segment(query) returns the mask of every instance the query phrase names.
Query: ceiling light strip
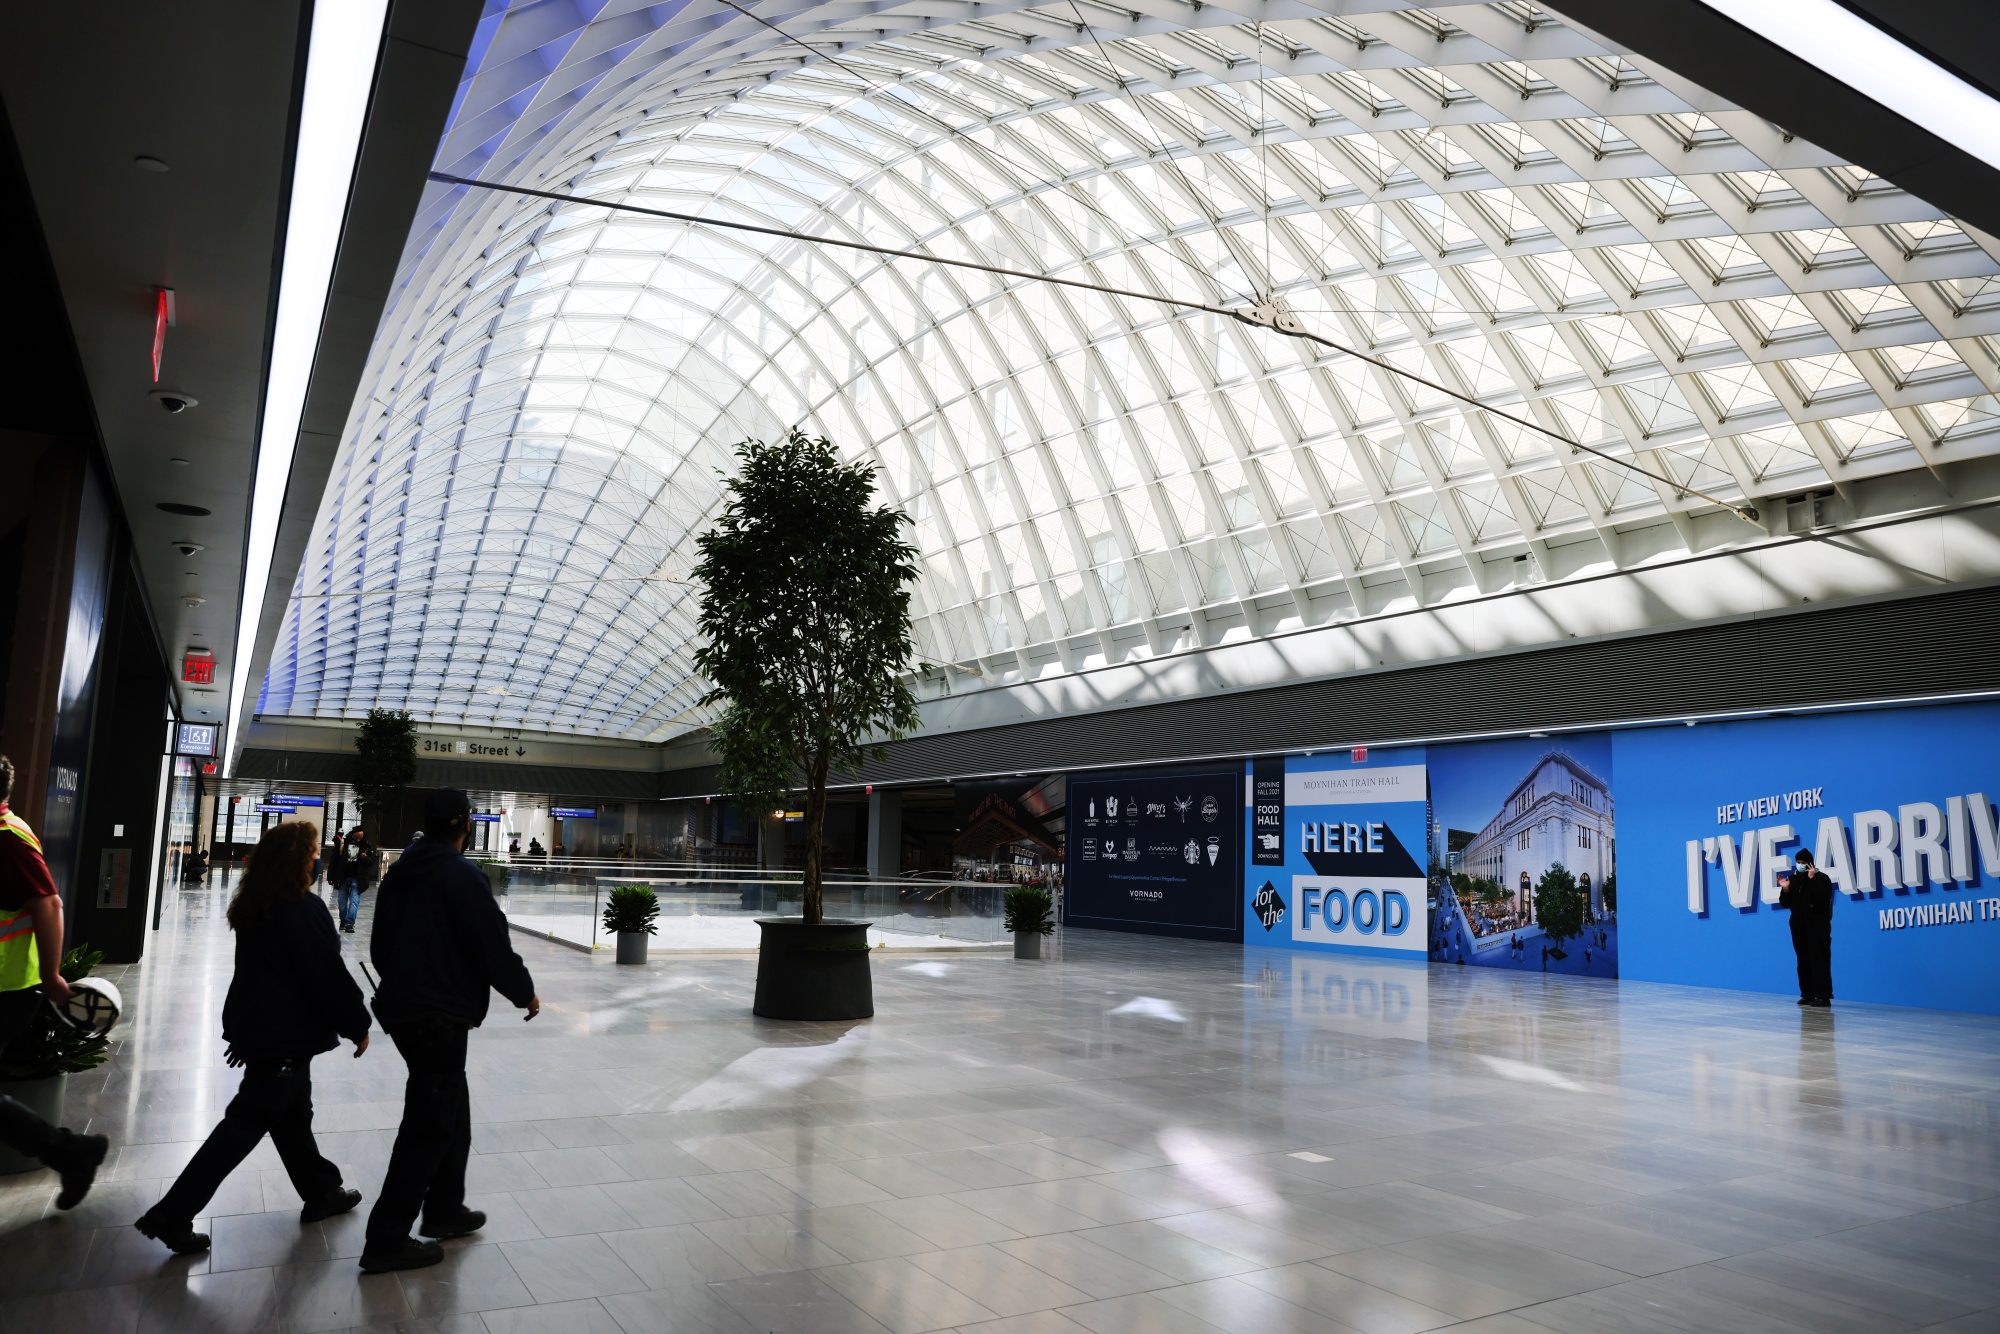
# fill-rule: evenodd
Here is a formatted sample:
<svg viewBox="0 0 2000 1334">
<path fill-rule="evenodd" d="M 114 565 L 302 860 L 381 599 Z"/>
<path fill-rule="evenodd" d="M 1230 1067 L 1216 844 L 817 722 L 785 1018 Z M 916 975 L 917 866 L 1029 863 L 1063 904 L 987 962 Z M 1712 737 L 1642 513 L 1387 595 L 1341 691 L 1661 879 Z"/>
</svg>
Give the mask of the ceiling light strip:
<svg viewBox="0 0 2000 1334">
<path fill-rule="evenodd" d="M 2000 103 L 1834 0 L 1702 0 L 1714 10 L 1990 166 L 2000 168 Z"/>
<path fill-rule="evenodd" d="M 1759 511 L 1751 504 L 1723 499 L 1621 457 L 1573 439 L 1532 420 L 1493 406 L 1385 360 L 1305 329 L 1294 314 L 1270 303 L 1249 309 L 1238 309 L 1045 274 L 750 223 L 740 222 L 467 178 L 434 170 L 429 174 L 431 181 L 646 215 L 696 225 L 756 233 L 809 244 L 831 246 L 1127 298 L 1224 316 L 1253 326 L 1320 345 L 1539 434 L 1570 448 L 1668 487 L 1678 496 L 1693 496 L 1724 509 L 1746 522 L 1758 523 Z"/>
<path fill-rule="evenodd" d="M 321 330 L 325 308 L 382 39 L 388 0 L 344 0 L 314 5 L 289 204 L 278 299 L 256 459 L 228 712 L 225 772 L 233 763 L 243 726 L 246 693 L 282 508 Z"/>
</svg>

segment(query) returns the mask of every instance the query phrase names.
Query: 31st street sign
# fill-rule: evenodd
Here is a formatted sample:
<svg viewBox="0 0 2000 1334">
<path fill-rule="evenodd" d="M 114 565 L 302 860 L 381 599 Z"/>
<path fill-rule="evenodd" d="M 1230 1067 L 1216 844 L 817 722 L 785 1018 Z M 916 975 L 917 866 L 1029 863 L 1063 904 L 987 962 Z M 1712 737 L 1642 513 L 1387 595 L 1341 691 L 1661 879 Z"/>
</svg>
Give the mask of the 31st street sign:
<svg viewBox="0 0 2000 1334">
<path fill-rule="evenodd" d="M 531 755 L 529 749 L 522 741 L 505 739 L 493 740 L 453 738 L 420 737 L 418 745 L 419 754 L 431 756 L 458 756 L 494 760 L 523 761 Z"/>
</svg>

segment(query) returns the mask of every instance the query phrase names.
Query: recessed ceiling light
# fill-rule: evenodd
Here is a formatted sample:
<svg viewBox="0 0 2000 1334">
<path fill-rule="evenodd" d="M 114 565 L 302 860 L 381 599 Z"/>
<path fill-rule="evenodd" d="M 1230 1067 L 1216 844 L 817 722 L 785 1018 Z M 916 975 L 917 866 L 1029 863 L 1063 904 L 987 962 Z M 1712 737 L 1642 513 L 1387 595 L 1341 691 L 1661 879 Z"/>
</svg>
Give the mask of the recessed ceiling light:
<svg viewBox="0 0 2000 1334">
<path fill-rule="evenodd" d="M 193 594 L 187 594 L 182 597 L 182 601 L 191 607 L 197 607 L 203 604 L 205 600 L 203 597 Z"/>
<path fill-rule="evenodd" d="M 179 466 L 191 466 L 189 459 L 177 457 L 173 457 L 168 461 L 172 464 Z"/>
<path fill-rule="evenodd" d="M 169 171 L 168 164 L 158 158 L 147 155 L 138 155 L 133 160 L 134 165 L 139 169 L 150 173 L 161 174 Z"/>
<path fill-rule="evenodd" d="M 177 502 L 160 502 L 155 505 L 158 510 L 171 514 L 194 517 L 204 517 L 212 514 L 211 510 L 198 506 Z"/>
</svg>

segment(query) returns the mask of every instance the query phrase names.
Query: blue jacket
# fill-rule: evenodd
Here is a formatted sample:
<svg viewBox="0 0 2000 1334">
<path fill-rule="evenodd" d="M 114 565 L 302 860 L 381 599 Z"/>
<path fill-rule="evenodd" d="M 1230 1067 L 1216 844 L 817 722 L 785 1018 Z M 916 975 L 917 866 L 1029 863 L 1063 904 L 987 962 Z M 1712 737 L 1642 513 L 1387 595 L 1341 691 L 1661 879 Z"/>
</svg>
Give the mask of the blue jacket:
<svg viewBox="0 0 2000 1334">
<path fill-rule="evenodd" d="M 386 1028 L 424 1014 L 445 1016 L 476 1028 L 486 1016 L 490 990 L 497 990 L 517 1007 L 525 1008 L 535 993 L 531 976 L 510 942 L 508 925 L 483 872 L 443 841 L 426 838 L 411 846 L 384 875 L 378 894 L 371 940 L 371 958 L 381 979 L 374 1010 Z"/>
<path fill-rule="evenodd" d="M 223 1037 L 248 1061 L 308 1057 L 336 1048 L 341 1037 L 357 1042 L 369 1032 L 370 1020 L 360 990 L 342 958 L 339 939 L 327 907 L 318 895 L 309 893 L 273 912 L 265 921 L 236 933 L 235 972 L 223 1007 Z"/>
</svg>

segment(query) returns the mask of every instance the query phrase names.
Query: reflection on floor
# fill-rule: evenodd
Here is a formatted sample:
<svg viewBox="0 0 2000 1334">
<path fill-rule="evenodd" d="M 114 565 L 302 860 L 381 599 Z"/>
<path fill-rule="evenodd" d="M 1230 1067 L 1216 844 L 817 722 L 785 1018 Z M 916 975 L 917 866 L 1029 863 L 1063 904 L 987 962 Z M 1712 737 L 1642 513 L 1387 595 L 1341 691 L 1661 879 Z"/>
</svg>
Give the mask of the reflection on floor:
<svg viewBox="0 0 2000 1334">
<path fill-rule="evenodd" d="M 668 957 L 640 970 L 521 937 L 549 1010 L 532 1025 L 499 1011 L 474 1038 L 475 1200 L 492 1222 L 433 1271 L 365 1278 L 355 1269 L 362 1217 L 306 1227 L 268 1145 L 227 1184 L 213 1207 L 211 1256 L 177 1261 L 129 1228 L 210 1127 L 234 1086 L 216 1035 L 231 953 L 217 889 L 180 894 L 147 962 L 120 976 L 134 1010 L 112 1065 L 73 1082 L 70 1108 L 117 1145 L 104 1183 L 76 1214 L 55 1215 L 46 1176 L 0 1179 L 0 1330 L 87 1331 L 396 1328 L 454 1334 L 982 1330 L 997 1334 L 1341 1331 L 1877 1330 L 1994 1328 L 2000 1283 L 1991 1240 L 2000 1221 L 2000 1021 L 1860 1007 L 1803 1013 L 1781 998 L 1443 966 L 1367 964 L 1148 938 L 1073 932 L 1040 964 L 975 954 L 877 960 L 874 1021 L 818 1027 L 751 1020 L 751 959 Z M 387 1043 L 357 1061 L 336 1053 L 315 1064 L 322 1144 L 369 1196 L 379 1185 L 400 1103 L 401 1065 Z"/>
</svg>

